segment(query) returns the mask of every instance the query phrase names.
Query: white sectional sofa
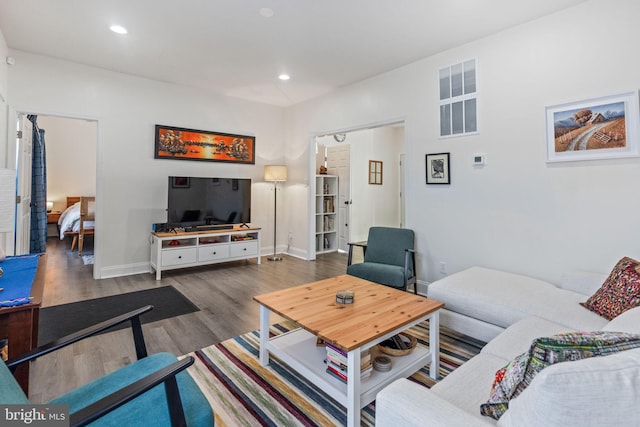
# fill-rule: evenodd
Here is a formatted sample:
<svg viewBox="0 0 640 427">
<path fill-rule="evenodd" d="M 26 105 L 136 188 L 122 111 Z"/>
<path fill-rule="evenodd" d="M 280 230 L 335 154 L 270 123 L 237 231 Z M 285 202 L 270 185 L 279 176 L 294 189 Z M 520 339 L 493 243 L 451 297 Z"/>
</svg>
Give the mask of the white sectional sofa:
<svg viewBox="0 0 640 427">
<path fill-rule="evenodd" d="M 441 317 L 441 324 L 489 342 L 481 352 L 430 389 L 404 379 L 397 380 L 378 394 L 376 400 L 376 426 L 518 426 L 619 426 L 640 424 L 640 349 L 629 350 L 607 356 L 551 365 L 541 371 L 521 394 L 510 402 L 508 411 L 497 421 L 480 413 L 480 405 L 487 401 L 496 372 L 517 356 L 528 350 L 534 339 L 566 332 L 602 330 L 640 334 L 640 307 L 629 310 L 609 321 L 579 305 L 602 285 L 607 275 L 584 273 L 567 275 L 560 286 L 524 276 L 479 267 L 475 267 L 430 284 L 429 297 L 445 302 L 446 310 Z"/>
</svg>

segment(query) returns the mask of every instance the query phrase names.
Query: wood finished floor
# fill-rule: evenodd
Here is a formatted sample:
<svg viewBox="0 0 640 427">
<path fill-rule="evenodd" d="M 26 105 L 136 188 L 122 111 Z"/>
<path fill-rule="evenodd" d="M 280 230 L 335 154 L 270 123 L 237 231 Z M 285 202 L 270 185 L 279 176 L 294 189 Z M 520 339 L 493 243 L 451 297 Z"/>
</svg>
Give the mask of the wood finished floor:
<svg viewBox="0 0 640 427">
<path fill-rule="evenodd" d="M 69 242 L 50 237 L 47 244 L 48 263 L 43 303 L 44 307 L 170 285 L 175 287 L 199 307 L 200 311 L 143 325 L 146 343 L 150 353 L 165 351 L 181 355 L 258 328 L 259 324 L 259 307 L 251 298 L 255 295 L 344 274 L 348 256 L 338 253 L 319 255 L 316 261 L 307 261 L 287 256 L 280 262 L 270 262 L 263 255 L 261 266 L 253 260 L 164 272 L 162 281 L 156 281 L 154 274 L 144 274 L 99 280 L 92 279 L 92 266 L 85 266 L 76 251 L 71 254 Z M 32 403 L 42 403 L 136 360 L 130 330 L 122 330 L 87 339 L 32 362 L 30 376 L 30 399 Z M 271 320 L 276 322 L 280 319 L 274 315 Z"/>
</svg>

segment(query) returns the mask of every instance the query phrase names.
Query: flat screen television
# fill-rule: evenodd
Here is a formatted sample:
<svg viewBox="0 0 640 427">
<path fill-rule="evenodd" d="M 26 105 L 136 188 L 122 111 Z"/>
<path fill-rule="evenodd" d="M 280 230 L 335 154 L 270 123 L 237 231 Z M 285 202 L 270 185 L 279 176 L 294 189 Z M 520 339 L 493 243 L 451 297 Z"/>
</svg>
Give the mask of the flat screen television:
<svg viewBox="0 0 640 427">
<path fill-rule="evenodd" d="M 251 179 L 203 177 L 190 177 L 168 176 L 168 183 L 167 223 L 171 227 L 190 227 L 220 225 L 243 224 L 249 223 L 251 218 Z"/>
</svg>

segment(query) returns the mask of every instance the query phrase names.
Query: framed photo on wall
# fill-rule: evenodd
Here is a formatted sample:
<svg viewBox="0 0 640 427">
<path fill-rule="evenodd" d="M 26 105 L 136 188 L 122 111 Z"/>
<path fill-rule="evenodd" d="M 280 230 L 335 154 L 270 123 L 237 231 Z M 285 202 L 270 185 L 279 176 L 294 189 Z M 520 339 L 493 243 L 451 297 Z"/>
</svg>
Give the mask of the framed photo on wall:
<svg viewBox="0 0 640 427">
<path fill-rule="evenodd" d="M 547 162 L 557 162 L 604 159 L 627 157 L 635 157 L 639 156 L 638 145 L 638 94 L 635 90 L 627 93 L 546 107 L 547 138 Z"/>
<path fill-rule="evenodd" d="M 450 166 L 449 153 L 437 153 L 433 154 L 426 154 L 425 158 L 426 160 L 426 184 L 450 184 Z"/>
</svg>

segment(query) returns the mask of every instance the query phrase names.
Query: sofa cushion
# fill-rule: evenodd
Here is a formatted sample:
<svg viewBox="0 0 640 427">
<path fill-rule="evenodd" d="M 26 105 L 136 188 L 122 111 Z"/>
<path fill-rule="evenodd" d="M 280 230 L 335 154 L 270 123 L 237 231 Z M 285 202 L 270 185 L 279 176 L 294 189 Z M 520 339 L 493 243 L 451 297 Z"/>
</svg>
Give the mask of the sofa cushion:
<svg viewBox="0 0 640 427">
<path fill-rule="evenodd" d="M 640 263 L 637 261 L 628 257 L 624 257 L 615 265 L 609 276 L 600 289 L 581 305 L 610 320 L 628 309 L 640 305 Z"/>
<path fill-rule="evenodd" d="M 640 333 L 640 307 L 636 307 L 628 310 L 619 315 L 601 329 L 604 330 L 618 332 L 636 333 Z"/>
<path fill-rule="evenodd" d="M 496 370 L 505 365 L 509 361 L 494 355 L 481 353 L 475 356 L 452 372 L 442 381 L 437 383 L 431 388 L 431 392 L 450 402 L 455 406 L 481 420 L 492 420 L 481 415 L 479 409 L 480 405 L 485 402 L 491 386 Z M 423 420 L 425 425 L 428 420 Z"/>
<path fill-rule="evenodd" d="M 480 267 L 474 267 L 448 276 L 429 285 L 428 296 L 444 303 L 446 309 L 505 328 L 530 314 L 563 324 L 574 330 L 600 330 L 608 321 L 578 304 L 584 300 L 584 295 L 557 287 L 545 281 L 517 274 Z"/>
<path fill-rule="evenodd" d="M 572 272 L 566 272 L 562 275 L 562 279 L 559 286 L 564 289 L 583 294 L 583 295 L 590 296 L 599 289 L 607 278 L 608 274 L 582 271 L 576 271 Z"/>
<path fill-rule="evenodd" d="M 498 425 L 504 427 L 563 426 L 628 426 L 637 425 L 640 416 L 640 349 L 633 349 L 602 357 L 590 358 L 568 363 L 562 363 L 550 366 L 539 373 L 523 393 L 510 402 L 509 409 L 498 421 Z"/>
<path fill-rule="evenodd" d="M 476 413 L 471 414 L 461 410 L 449 401 L 442 398 L 424 387 L 404 378 L 401 378 L 387 386 L 376 395 L 375 408 L 375 427 L 386 427 L 390 426 L 403 427 L 443 426 L 486 427 L 495 426 L 495 421 L 485 417 L 480 419 Z"/>
<path fill-rule="evenodd" d="M 488 402 L 480 406 L 481 413 L 498 420 L 509 407 L 509 401 L 523 392 L 537 374 L 546 367 L 555 363 L 573 361 L 590 357 L 606 355 L 633 348 L 640 348 L 640 335 L 602 331 L 594 332 L 573 332 L 535 339 L 528 351 L 518 356 L 504 367 L 497 371 Z"/>
<path fill-rule="evenodd" d="M 507 328 L 499 335 L 489 342 L 482 348 L 481 352 L 486 353 L 493 354 L 506 360 L 512 360 L 530 348 L 532 343 L 536 338 L 543 337 L 574 331 L 573 329 L 545 319 L 535 316 L 529 316 L 524 318 Z"/>
</svg>

